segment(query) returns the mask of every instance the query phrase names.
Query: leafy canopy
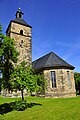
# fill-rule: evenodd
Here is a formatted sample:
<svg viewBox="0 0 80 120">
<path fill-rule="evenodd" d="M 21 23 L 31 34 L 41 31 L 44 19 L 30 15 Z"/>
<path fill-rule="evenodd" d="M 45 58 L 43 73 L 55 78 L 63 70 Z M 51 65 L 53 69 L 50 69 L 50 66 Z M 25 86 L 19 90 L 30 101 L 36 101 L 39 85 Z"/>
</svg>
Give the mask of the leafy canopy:
<svg viewBox="0 0 80 120">
<path fill-rule="evenodd" d="M 22 96 L 22 100 L 24 100 L 23 94 L 23 90 L 25 89 L 28 91 L 26 92 L 30 92 L 32 95 L 32 92 L 39 92 L 37 91 L 43 92 L 45 89 L 45 81 L 43 77 L 43 75 L 42 77 L 39 73 L 38 75 L 36 74 L 35 73 L 31 66 L 27 66 L 26 62 L 23 61 L 21 64 L 17 65 L 15 69 L 14 70 L 14 71 L 11 75 L 12 84 L 14 85 L 11 85 L 15 87 L 14 88 L 21 91 Z"/>
<path fill-rule="evenodd" d="M 2 29 L 0 24 L 0 70 L 2 70 L 3 76 L 2 85 L 4 89 L 6 89 L 10 90 L 11 89 L 10 76 L 12 72 L 14 67 L 13 68 L 14 64 L 15 63 L 17 62 L 17 57 L 19 53 L 17 52 L 14 46 L 15 44 L 14 40 L 8 37 L 9 36 L 4 36 L 2 33 Z"/>
<path fill-rule="evenodd" d="M 75 82 L 76 90 L 79 91 L 79 95 L 80 93 L 80 73 L 76 72 L 75 71 L 74 76 Z"/>
</svg>

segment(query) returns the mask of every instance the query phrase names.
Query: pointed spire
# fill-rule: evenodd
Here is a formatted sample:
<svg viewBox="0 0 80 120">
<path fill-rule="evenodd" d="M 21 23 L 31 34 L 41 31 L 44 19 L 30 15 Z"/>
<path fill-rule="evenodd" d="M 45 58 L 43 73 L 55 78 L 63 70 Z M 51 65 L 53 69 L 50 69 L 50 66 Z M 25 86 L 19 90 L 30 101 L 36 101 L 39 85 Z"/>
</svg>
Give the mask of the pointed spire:
<svg viewBox="0 0 80 120">
<path fill-rule="evenodd" d="M 16 13 L 16 18 L 20 18 L 21 19 L 22 18 L 24 14 L 21 10 L 21 9 L 20 7 Z"/>
</svg>

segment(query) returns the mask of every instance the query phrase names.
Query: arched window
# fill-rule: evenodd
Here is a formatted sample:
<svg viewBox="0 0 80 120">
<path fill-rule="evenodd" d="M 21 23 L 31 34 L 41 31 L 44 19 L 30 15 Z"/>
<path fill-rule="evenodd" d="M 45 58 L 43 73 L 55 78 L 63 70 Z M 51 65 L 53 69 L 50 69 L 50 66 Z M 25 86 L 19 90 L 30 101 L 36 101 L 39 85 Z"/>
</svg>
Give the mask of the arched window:
<svg viewBox="0 0 80 120">
<path fill-rule="evenodd" d="M 23 35 L 23 30 L 20 30 L 20 34 Z"/>
</svg>

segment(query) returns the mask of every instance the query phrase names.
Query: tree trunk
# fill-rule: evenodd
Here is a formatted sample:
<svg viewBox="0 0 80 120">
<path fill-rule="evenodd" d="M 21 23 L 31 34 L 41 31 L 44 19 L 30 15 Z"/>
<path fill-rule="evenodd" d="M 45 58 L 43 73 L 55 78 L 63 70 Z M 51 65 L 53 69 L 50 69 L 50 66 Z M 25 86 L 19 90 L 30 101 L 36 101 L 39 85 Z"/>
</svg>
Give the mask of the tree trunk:
<svg viewBox="0 0 80 120">
<path fill-rule="evenodd" d="M 23 101 L 24 100 L 23 91 L 24 90 L 21 90 L 22 100 Z"/>
<path fill-rule="evenodd" d="M 79 87 L 79 96 L 80 94 L 80 85 Z"/>
<path fill-rule="evenodd" d="M 78 82 L 78 86 L 79 94 L 80 96 L 80 82 Z"/>
</svg>

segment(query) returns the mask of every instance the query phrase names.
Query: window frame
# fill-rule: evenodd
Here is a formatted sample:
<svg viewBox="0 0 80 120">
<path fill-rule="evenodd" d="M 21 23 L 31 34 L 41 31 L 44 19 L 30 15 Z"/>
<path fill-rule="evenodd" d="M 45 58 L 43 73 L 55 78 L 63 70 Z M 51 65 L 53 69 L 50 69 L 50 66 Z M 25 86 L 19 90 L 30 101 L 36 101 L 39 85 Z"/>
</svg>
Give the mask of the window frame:
<svg viewBox="0 0 80 120">
<path fill-rule="evenodd" d="M 70 71 L 67 71 L 67 76 L 68 82 L 68 86 L 71 87 L 71 80 L 70 77 L 71 79 L 70 75 Z"/>
<path fill-rule="evenodd" d="M 53 88 L 56 88 L 56 72 L 54 71 L 50 71 L 50 77 L 52 86 L 51 84 L 52 89 Z"/>
</svg>

